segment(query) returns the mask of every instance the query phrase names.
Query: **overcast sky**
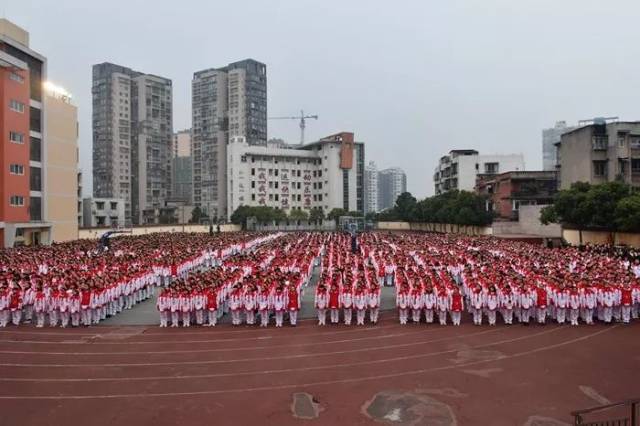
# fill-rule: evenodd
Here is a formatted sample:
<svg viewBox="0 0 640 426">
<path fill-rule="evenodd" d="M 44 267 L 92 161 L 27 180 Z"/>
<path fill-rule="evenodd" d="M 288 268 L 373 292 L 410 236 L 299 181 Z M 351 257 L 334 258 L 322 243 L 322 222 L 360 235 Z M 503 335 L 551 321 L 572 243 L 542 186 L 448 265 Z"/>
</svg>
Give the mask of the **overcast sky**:
<svg viewBox="0 0 640 426">
<path fill-rule="evenodd" d="M 81 163 L 88 184 L 91 166 L 91 64 L 109 61 L 174 80 L 174 129 L 191 127 L 190 83 L 193 72 L 250 57 L 268 64 L 268 115 L 291 115 L 302 109 L 321 118 L 307 124 L 307 141 L 342 130 L 355 132 L 357 140 L 366 142 L 366 161 L 374 160 L 380 168 L 399 166 L 406 170 L 409 191 L 421 197 L 433 194 L 432 174 L 439 157 L 453 148 L 474 148 L 483 153 L 524 153 L 527 169 L 541 169 L 541 130 L 562 119 L 571 123 L 596 116 L 618 116 L 629 121 L 640 118 L 639 104 L 640 86 L 640 3 L 636 0 L 505 0 L 427 1 L 327 0 L 183 1 L 2 0 L 2 15 L 31 32 L 31 47 L 48 58 L 48 78 L 71 91 L 79 108 Z M 269 136 L 296 142 L 300 135 L 297 121 L 269 121 Z"/>
</svg>

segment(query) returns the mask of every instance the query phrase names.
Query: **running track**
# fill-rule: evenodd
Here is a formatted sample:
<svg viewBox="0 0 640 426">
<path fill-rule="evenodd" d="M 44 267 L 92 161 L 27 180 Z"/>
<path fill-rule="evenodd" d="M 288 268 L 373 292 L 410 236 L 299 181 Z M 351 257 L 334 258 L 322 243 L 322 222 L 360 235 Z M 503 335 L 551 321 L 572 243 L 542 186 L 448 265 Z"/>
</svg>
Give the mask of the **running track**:
<svg viewBox="0 0 640 426">
<path fill-rule="evenodd" d="M 306 423 L 334 425 L 377 424 L 362 407 L 382 390 L 404 392 L 447 404 L 458 425 L 522 425 L 535 415 L 570 423 L 570 410 L 598 405 L 603 398 L 614 401 L 638 396 L 640 388 L 640 324 L 603 326 L 472 326 L 468 317 L 461 327 L 429 325 L 398 325 L 394 314 L 386 311 L 377 327 L 317 327 L 313 320 L 304 320 L 297 328 L 269 329 L 223 326 L 215 328 L 164 329 L 134 326 L 67 329 L 8 328 L 0 331 L 0 425 L 280 425 Z M 322 409 L 315 420 L 297 420 L 291 412 L 292 394 L 305 391 L 316 398 Z"/>
</svg>

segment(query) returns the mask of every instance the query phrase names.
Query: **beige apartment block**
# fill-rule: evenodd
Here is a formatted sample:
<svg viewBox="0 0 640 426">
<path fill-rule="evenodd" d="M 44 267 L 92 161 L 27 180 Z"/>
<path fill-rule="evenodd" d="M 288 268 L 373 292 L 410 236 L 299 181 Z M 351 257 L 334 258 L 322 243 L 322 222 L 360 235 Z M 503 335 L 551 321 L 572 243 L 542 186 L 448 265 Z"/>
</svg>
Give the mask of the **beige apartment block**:
<svg viewBox="0 0 640 426">
<path fill-rule="evenodd" d="M 77 109 L 71 102 L 71 96 L 63 89 L 47 83 L 45 87 L 44 105 L 47 112 L 45 124 L 48 141 L 46 145 L 46 169 L 45 174 L 47 219 L 52 225 L 51 242 L 59 242 L 78 239 L 78 217 L 77 212 L 78 190 L 78 132 Z"/>
</svg>

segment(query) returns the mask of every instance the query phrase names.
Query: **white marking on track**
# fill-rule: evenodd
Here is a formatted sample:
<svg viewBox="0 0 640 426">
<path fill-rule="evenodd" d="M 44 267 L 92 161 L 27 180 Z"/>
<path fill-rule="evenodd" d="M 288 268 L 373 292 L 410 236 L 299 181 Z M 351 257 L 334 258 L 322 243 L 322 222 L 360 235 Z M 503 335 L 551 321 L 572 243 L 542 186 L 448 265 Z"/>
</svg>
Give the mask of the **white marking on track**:
<svg viewBox="0 0 640 426">
<path fill-rule="evenodd" d="M 588 386 L 582 385 L 580 385 L 579 388 L 584 394 L 595 401 L 601 405 L 607 405 L 612 403 L 610 400 L 599 393 L 593 388 Z"/>
<path fill-rule="evenodd" d="M 288 359 L 295 359 L 321 356 L 336 355 L 365 352 L 373 350 L 384 350 L 423 345 L 425 344 L 465 337 L 472 337 L 499 331 L 500 329 L 493 328 L 479 333 L 478 332 L 452 336 L 441 339 L 430 340 L 399 344 L 393 345 L 379 346 L 348 350 L 328 352 L 303 354 L 270 357 L 247 358 L 224 360 L 213 360 L 170 362 L 146 363 L 122 363 L 100 364 L 32 364 L 10 363 L 0 363 L 0 367 L 4 366 L 15 367 L 36 367 L 57 368 L 102 367 L 128 367 L 151 366 L 199 365 L 208 364 L 222 364 L 240 362 L 270 361 Z"/>
<path fill-rule="evenodd" d="M 420 374 L 457 369 L 464 367 L 483 364 L 526 356 L 583 341 L 620 327 L 616 325 L 590 334 L 552 345 L 548 345 L 502 357 L 498 359 L 476 361 L 465 364 L 414 370 L 404 372 L 345 379 L 291 384 L 247 388 L 186 392 L 151 393 L 90 395 L 62 395 L 48 396 L 44 395 L 30 396 L 0 396 L 0 400 L 76 400 L 99 399 L 144 398 L 209 395 L 281 390 L 341 384 L 356 383 L 367 381 L 387 379 Z"/>
<path fill-rule="evenodd" d="M 434 331 L 443 330 L 445 328 L 431 328 L 425 330 L 376 336 L 369 336 L 357 338 L 296 344 L 290 345 L 264 346 L 251 346 L 232 348 L 222 348 L 194 350 L 179 350 L 149 351 L 101 352 L 61 352 L 27 351 L 0 351 L 0 354 L 25 354 L 38 355 L 91 356 L 100 355 L 98 356 L 152 354 L 175 354 L 227 352 L 253 350 L 270 349 L 293 348 L 324 345 L 329 344 L 346 343 L 378 339 L 394 338 L 399 337 L 415 335 L 423 335 Z M 86 345 L 90 342 L 82 342 Z M 238 339 L 237 340 L 243 341 L 246 339 Z M 93 346 L 93 341 L 89 346 Z"/>
</svg>

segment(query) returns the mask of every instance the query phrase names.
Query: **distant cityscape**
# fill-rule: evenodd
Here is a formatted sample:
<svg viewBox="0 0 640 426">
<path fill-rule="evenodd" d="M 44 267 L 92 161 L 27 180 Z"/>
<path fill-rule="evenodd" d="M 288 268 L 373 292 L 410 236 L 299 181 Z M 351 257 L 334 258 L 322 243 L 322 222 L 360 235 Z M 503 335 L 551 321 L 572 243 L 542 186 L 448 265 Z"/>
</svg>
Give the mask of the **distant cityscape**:
<svg viewBox="0 0 640 426">
<path fill-rule="evenodd" d="M 380 166 L 366 157 L 366 143 L 358 139 L 356 129 L 336 129 L 335 133 L 310 142 L 304 142 L 304 121 L 318 116 L 269 117 L 267 105 L 267 65 L 252 58 L 194 72 L 191 78 L 192 128 L 173 131 L 173 82 L 166 77 L 107 62 L 94 65 L 92 75 L 92 194 L 82 193 L 82 172 L 78 166 L 78 112 L 71 95 L 47 79 L 47 57 L 30 49 L 28 32 L 3 18 L 0 22 L 0 71 L 5 102 L 1 118 L 8 139 L 2 161 L 0 220 L 0 244 L 5 247 L 59 242 L 78 238 L 78 228 L 109 228 L 191 222 L 197 209 L 204 223 L 226 223 L 240 206 L 262 206 L 280 209 L 284 212 L 320 210 L 326 215 L 335 208 L 368 216 L 393 208 L 398 196 L 407 191 L 407 176 L 401 168 L 386 164 Z M 579 181 L 597 183 L 618 180 L 637 186 L 640 182 L 640 122 L 622 121 L 615 117 L 603 117 L 572 124 L 561 121 L 542 131 L 542 170 L 527 170 L 522 153 L 483 153 L 466 145 L 427 161 L 434 165 L 433 190 L 436 197 L 453 190 L 475 191 L 486 196 L 486 209 L 494 213 L 497 221 L 516 221 L 521 206 L 550 204 L 555 193 Z M 268 140 L 267 126 L 270 118 L 300 119 L 301 141 Z"/>
</svg>

